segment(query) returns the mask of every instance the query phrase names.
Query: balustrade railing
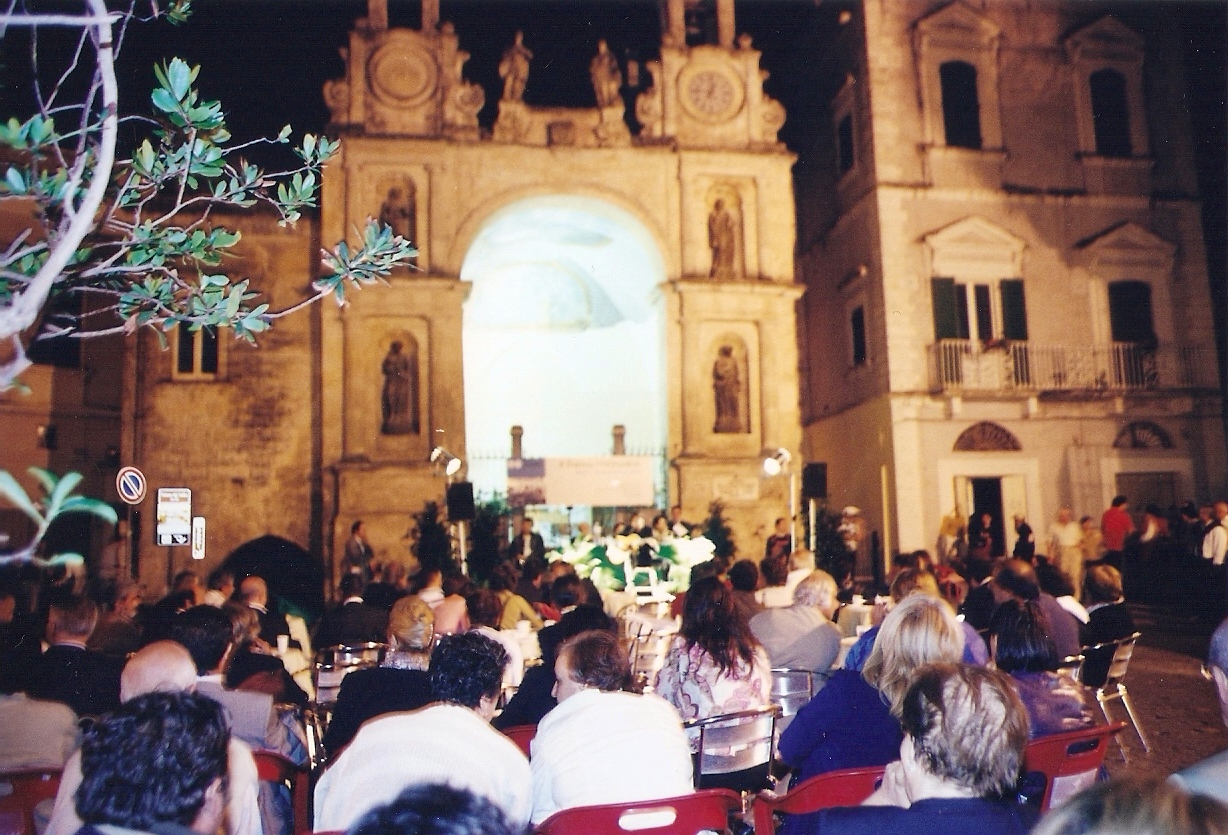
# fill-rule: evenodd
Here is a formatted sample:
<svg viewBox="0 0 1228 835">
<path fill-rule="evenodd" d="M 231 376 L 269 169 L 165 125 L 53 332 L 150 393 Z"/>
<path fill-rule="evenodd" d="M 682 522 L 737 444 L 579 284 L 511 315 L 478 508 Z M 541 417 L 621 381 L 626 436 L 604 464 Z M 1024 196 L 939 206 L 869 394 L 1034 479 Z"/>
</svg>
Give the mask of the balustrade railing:
<svg viewBox="0 0 1228 835">
<path fill-rule="evenodd" d="M 931 389 L 943 391 L 1024 391 L 1117 392 L 1149 390 L 1213 389 L 1218 386 L 1215 353 L 1204 346 L 1165 345 L 1148 347 L 1133 343 L 1114 343 L 1099 345 L 1060 345 L 1025 342 L 988 342 L 948 339 L 931 345 L 929 351 Z"/>
</svg>

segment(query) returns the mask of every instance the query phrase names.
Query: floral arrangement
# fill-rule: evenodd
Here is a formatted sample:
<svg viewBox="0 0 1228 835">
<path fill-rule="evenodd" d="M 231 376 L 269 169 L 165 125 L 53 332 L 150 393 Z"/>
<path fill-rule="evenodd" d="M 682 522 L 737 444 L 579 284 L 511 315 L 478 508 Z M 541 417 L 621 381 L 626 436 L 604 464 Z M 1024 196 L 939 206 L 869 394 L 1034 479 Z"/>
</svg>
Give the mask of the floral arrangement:
<svg viewBox="0 0 1228 835">
<path fill-rule="evenodd" d="M 695 539 L 675 538 L 662 541 L 631 534 L 607 538 L 599 542 L 578 542 L 550 555 L 551 561 L 562 560 L 572 565 L 579 577 L 590 579 L 599 589 L 621 591 L 630 586 L 653 586 L 670 593 L 685 591 L 689 585 L 691 568 L 695 565 L 712 559 L 715 545 L 703 536 Z M 646 545 L 653 554 L 651 566 L 636 566 L 637 556 Z"/>
</svg>

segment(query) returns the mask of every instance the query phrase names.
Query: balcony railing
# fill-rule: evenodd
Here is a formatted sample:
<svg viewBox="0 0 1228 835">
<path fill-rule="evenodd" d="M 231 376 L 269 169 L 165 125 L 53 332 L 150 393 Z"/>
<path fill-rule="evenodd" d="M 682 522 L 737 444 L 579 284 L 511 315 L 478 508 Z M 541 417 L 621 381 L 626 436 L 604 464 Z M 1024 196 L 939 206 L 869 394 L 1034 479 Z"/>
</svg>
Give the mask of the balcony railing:
<svg viewBox="0 0 1228 835">
<path fill-rule="evenodd" d="M 929 351 L 931 388 L 936 391 L 953 392 L 1126 392 L 1130 391 L 1212 389 L 1219 388 L 1215 352 L 1203 346 L 1164 345 L 1150 348 L 1133 343 L 1115 343 L 1100 345 L 1050 345 L 1025 342 L 988 342 L 948 339 L 931 345 Z"/>
</svg>

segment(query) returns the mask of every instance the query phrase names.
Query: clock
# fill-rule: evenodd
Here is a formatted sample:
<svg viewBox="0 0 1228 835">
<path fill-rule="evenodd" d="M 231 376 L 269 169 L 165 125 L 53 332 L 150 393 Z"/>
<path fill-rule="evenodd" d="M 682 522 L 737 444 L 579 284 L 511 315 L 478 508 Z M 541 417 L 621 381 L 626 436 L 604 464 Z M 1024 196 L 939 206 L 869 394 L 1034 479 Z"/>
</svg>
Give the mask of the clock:
<svg viewBox="0 0 1228 835">
<path fill-rule="evenodd" d="M 693 64 L 683 69 L 679 77 L 679 91 L 681 104 L 685 112 L 696 119 L 711 124 L 725 122 L 734 117 L 741 109 L 744 99 L 744 88 L 741 80 L 732 69 L 718 64 Z"/>
</svg>

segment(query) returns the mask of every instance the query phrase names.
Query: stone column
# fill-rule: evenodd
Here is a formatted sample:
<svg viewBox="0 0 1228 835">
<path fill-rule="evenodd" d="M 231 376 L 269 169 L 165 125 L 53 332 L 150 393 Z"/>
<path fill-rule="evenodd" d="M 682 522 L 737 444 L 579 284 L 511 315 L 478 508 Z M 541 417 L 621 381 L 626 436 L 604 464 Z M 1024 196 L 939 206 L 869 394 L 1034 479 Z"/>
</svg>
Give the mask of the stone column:
<svg viewBox="0 0 1228 835">
<path fill-rule="evenodd" d="M 718 45 L 727 49 L 732 48 L 734 42 L 735 22 L 734 0 L 717 0 L 717 11 Z"/>
</svg>

